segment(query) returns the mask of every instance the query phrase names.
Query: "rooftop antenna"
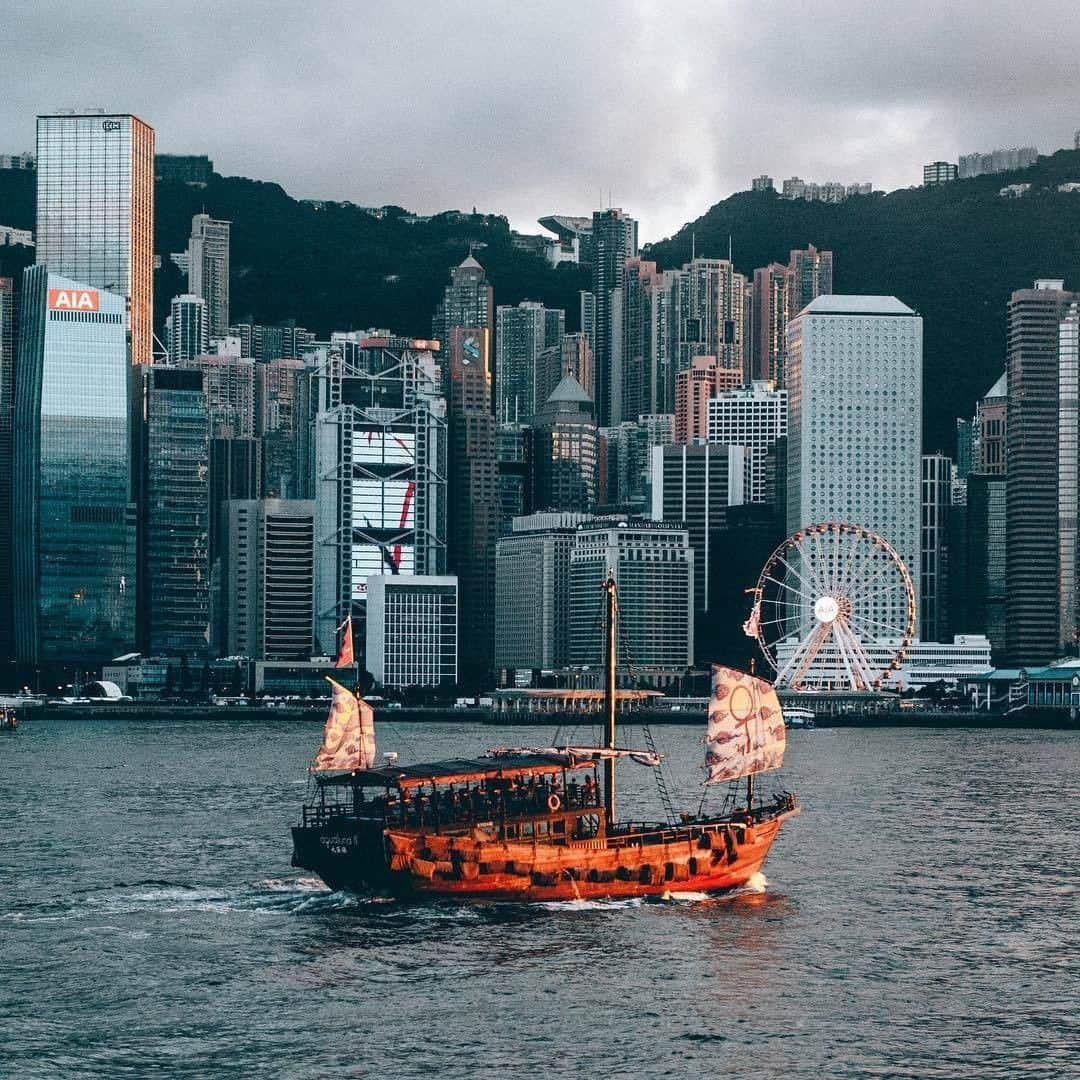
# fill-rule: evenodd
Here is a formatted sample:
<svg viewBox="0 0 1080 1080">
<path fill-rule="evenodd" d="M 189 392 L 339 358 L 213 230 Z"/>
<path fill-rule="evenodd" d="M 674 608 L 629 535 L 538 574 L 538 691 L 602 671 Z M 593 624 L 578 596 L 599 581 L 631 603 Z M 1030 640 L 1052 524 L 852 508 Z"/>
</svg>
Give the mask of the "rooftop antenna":
<svg viewBox="0 0 1080 1080">
<path fill-rule="evenodd" d="M 691 261 L 694 261 L 696 254 L 696 232 L 692 231 L 691 238 Z"/>
<path fill-rule="evenodd" d="M 732 260 L 732 237 L 729 232 L 728 255 L 728 260 L 730 264 Z"/>
</svg>

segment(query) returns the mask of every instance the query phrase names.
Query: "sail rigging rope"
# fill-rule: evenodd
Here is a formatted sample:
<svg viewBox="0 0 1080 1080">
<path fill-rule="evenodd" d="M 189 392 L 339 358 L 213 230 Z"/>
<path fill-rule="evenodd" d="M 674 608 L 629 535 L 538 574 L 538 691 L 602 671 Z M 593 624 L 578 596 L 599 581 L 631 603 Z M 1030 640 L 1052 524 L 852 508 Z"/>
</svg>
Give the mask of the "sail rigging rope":
<svg viewBox="0 0 1080 1080">
<path fill-rule="evenodd" d="M 674 824 L 677 820 L 673 805 L 672 790 L 677 790 L 674 778 L 662 760 L 654 769 L 654 776 L 660 801 L 668 822 Z M 633 662 L 627 638 L 622 632 L 621 621 L 616 619 L 617 650 L 623 659 L 624 666 L 630 679 L 632 689 L 642 689 L 643 679 Z M 640 725 L 648 751 L 656 753 L 656 745 L 649 725 L 643 722 Z"/>
</svg>

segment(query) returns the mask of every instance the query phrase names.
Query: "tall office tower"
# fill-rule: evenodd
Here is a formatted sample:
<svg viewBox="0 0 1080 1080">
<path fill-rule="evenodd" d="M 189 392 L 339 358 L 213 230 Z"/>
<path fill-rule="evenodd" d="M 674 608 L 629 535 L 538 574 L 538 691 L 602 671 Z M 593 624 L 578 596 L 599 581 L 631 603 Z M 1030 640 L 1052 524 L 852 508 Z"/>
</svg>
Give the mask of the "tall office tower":
<svg viewBox="0 0 1080 1080">
<path fill-rule="evenodd" d="M 529 452 L 530 444 L 529 425 L 510 423 L 496 425 L 496 452 L 498 475 L 500 512 L 499 523 L 499 535 L 511 532 L 513 518 L 529 513 L 531 509 L 531 474 Z"/>
<path fill-rule="evenodd" d="M 546 310 L 542 304 L 531 301 L 524 301 L 516 306 L 499 306 L 496 310 L 496 355 L 495 360 L 496 414 L 501 422 L 527 422 L 537 410 L 536 390 L 536 367 L 538 355 L 548 346 L 545 339 Z"/>
<path fill-rule="evenodd" d="M 910 572 L 917 593 L 919 560 L 922 393 L 922 318 L 893 296 L 827 296 L 815 298 L 788 326 L 788 407 L 787 472 L 788 526 L 791 531 L 819 522 L 844 522 L 865 527 L 893 545 Z M 906 625 L 907 613 L 900 605 L 874 598 L 858 613 L 888 628 Z M 812 614 L 807 612 L 801 633 L 809 633 Z"/>
<path fill-rule="evenodd" d="M 256 438 L 212 438 L 210 442 L 208 481 L 209 485 L 209 515 L 210 600 L 211 648 L 216 655 L 227 655 L 227 588 L 228 580 L 224 559 L 228 533 L 228 525 L 226 505 L 230 500 L 254 500 L 262 497 L 262 441 Z"/>
<path fill-rule="evenodd" d="M 605 436 L 608 448 L 607 477 L 607 501 L 629 512 L 645 514 L 651 505 L 652 470 L 651 453 L 653 447 L 669 445 L 673 442 L 673 416 L 669 414 L 643 414 L 634 421 L 627 421 L 614 428 L 606 429 Z"/>
<path fill-rule="evenodd" d="M 157 656 L 206 658 L 209 640 L 209 421 L 201 371 L 149 365 L 143 369 L 140 444 L 140 643 L 144 653 Z"/>
<path fill-rule="evenodd" d="M 490 676 L 494 653 L 495 544 L 498 536 L 501 508 L 495 420 L 491 408 L 490 332 L 484 327 L 450 329 L 449 343 L 449 372 L 450 398 L 448 407 L 449 461 L 447 483 L 453 495 L 448 504 L 447 564 L 458 577 L 461 634 L 460 663 L 462 681 L 469 686 L 483 687 Z"/>
<path fill-rule="evenodd" d="M 297 380 L 306 367 L 305 361 L 293 358 L 282 358 L 256 365 L 254 391 L 255 433 L 260 436 L 283 430 L 294 431 L 296 426 Z"/>
<path fill-rule="evenodd" d="M 133 498 L 130 380 L 125 297 L 81 284 L 38 265 L 24 271 L 15 382 L 13 498 L 13 601 L 17 659 L 28 662 L 49 661 L 76 662 L 85 667 L 133 649 L 136 637 L 136 518 Z"/>
<path fill-rule="evenodd" d="M 678 372 L 675 381 L 675 406 L 673 432 L 673 441 L 677 443 L 702 443 L 708 440 L 709 402 L 714 395 L 738 387 L 742 381 L 742 369 L 717 367 L 716 356 L 693 356 L 688 367 Z"/>
<path fill-rule="evenodd" d="M 602 426 L 610 425 L 614 390 L 613 369 L 621 328 L 613 310 L 613 294 L 623 286 L 626 261 L 638 254 L 638 223 L 618 208 L 594 211 L 592 230 L 593 247 L 592 290 L 594 309 L 591 337 L 594 361 L 594 398 L 598 423 Z"/>
<path fill-rule="evenodd" d="M 132 364 L 148 364 L 152 361 L 154 229 L 154 129 L 133 115 L 98 113 L 47 115 L 37 117 L 37 205 L 36 240 L 37 260 L 51 271 L 87 286 L 120 294 L 127 299 L 127 324 Z"/>
<path fill-rule="evenodd" d="M 752 378 L 780 384 L 782 380 L 787 314 L 787 295 L 789 278 L 786 265 L 772 263 L 765 267 L 754 270 L 752 297 L 753 310 L 752 329 Z"/>
<path fill-rule="evenodd" d="M 1059 631 L 1060 651 L 1066 655 L 1076 655 L 1080 642 L 1080 606 L 1078 602 L 1078 559 L 1080 555 L 1080 450 L 1080 399 L 1080 294 L 1067 307 L 1059 328 L 1058 444 L 1057 492 L 1058 496 L 1058 558 L 1060 590 Z"/>
<path fill-rule="evenodd" d="M 329 654 L 335 646 L 337 629 L 351 610 L 359 621 L 366 599 L 368 578 L 381 574 L 443 575 L 446 567 L 447 477 L 446 402 L 440 393 L 440 372 L 426 341 L 391 337 L 332 342 L 313 351 L 302 396 L 309 413 L 300 419 L 310 441 L 310 478 L 316 506 L 315 649 Z"/>
<path fill-rule="evenodd" d="M 774 389 L 771 383 L 755 381 L 752 386 L 722 391 L 707 402 L 708 418 L 707 442 L 747 448 L 748 487 L 745 501 L 755 503 L 766 502 L 766 472 L 768 455 L 778 439 L 787 436 L 787 391 Z"/>
<path fill-rule="evenodd" d="M 1046 663 L 1074 645 L 1075 603 L 1075 558 L 1067 554 L 1076 545 L 1076 360 L 1072 325 L 1079 294 L 1065 291 L 1061 280 L 1038 280 L 1032 288 L 1013 292 L 1008 307 L 1008 419 L 1006 435 L 1007 583 L 1006 653 L 1010 663 L 1026 665 Z"/>
<path fill-rule="evenodd" d="M 569 665 L 570 558 L 577 529 L 582 523 L 594 520 L 587 515 L 571 513 L 559 514 L 542 513 L 519 517 L 514 521 L 512 531 L 499 539 L 496 552 L 495 667 L 501 670 L 556 670 Z"/>
<path fill-rule="evenodd" d="M 251 438 L 255 436 L 255 364 L 253 360 L 227 355 L 200 355 L 178 363 L 182 368 L 202 371 L 209 412 L 212 438 Z"/>
<path fill-rule="evenodd" d="M 593 292 L 581 290 L 579 294 L 579 309 L 581 332 L 587 336 L 591 347 L 594 347 L 596 336 L 596 297 Z"/>
<path fill-rule="evenodd" d="M 1008 374 L 1006 371 L 977 404 L 974 422 L 974 438 L 972 471 L 986 476 L 1004 476 L 1006 472 L 1006 441 L 1008 402 Z"/>
<path fill-rule="evenodd" d="M 745 338 L 750 329 L 745 323 L 747 281 L 743 275 L 735 272 L 730 260 L 696 258 L 666 277 L 669 291 L 669 346 L 673 370 L 677 373 L 690 367 L 695 356 L 713 356 L 720 368 L 738 371 L 740 384 L 744 379 Z"/>
<path fill-rule="evenodd" d="M 963 481 L 972 472 L 976 443 L 975 425 L 973 421 L 958 417 L 956 421 L 955 473 L 957 481 Z"/>
<path fill-rule="evenodd" d="M 949 640 L 950 580 L 949 528 L 952 505 L 952 460 L 942 455 L 934 454 L 922 456 L 921 490 L 922 501 L 920 556 L 920 584 L 919 633 L 922 640 L 928 642 L 944 642 Z M 966 632 L 969 627 L 958 627 Z"/>
<path fill-rule="evenodd" d="M 255 416 L 256 434 L 263 440 L 263 491 L 270 497 L 286 499 L 295 498 L 299 495 L 297 471 L 297 381 L 306 366 L 303 360 L 284 358 L 256 365 L 255 396 Z"/>
<path fill-rule="evenodd" d="M 692 445 L 655 446 L 651 452 L 652 477 L 651 496 L 651 520 L 683 526 L 687 531 L 694 554 L 694 606 L 698 613 L 708 613 L 710 596 L 711 550 L 713 534 L 725 525 L 727 508 L 746 502 L 747 452 L 742 446 Z"/>
<path fill-rule="evenodd" d="M 228 501 L 224 508 L 226 538 L 223 549 L 226 634 L 223 649 L 228 655 L 267 660 L 307 659 L 312 655 L 314 611 L 314 501 L 258 499 Z"/>
<path fill-rule="evenodd" d="M 194 294 L 185 294 L 173 298 L 170 305 L 170 314 L 166 321 L 166 345 L 170 365 L 175 365 L 208 353 L 209 341 L 206 302 Z"/>
<path fill-rule="evenodd" d="M 210 337 L 217 338 L 225 336 L 229 325 L 230 252 L 230 222 L 214 219 L 204 212 L 193 216 L 188 247 L 188 288 L 190 293 L 203 299 L 206 305 Z"/>
<path fill-rule="evenodd" d="M 810 246 L 805 249 L 792 249 L 788 265 L 773 263 L 754 271 L 752 298 L 752 331 L 751 366 L 754 379 L 773 382 L 778 386 L 785 386 L 786 324 L 817 296 L 831 293 L 833 288 L 833 253 Z"/>
<path fill-rule="evenodd" d="M 536 402 L 541 405 L 548 398 L 565 375 L 571 374 L 591 398 L 593 382 L 593 359 L 591 345 L 587 334 L 583 333 L 564 334 L 559 345 L 546 348 L 536 357 Z"/>
<path fill-rule="evenodd" d="M 544 308 L 544 330 L 543 347 L 548 348 L 560 344 L 566 333 L 566 314 L 564 309 Z"/>
<path fill-rule="evenodd" d="M 791 249 L 788 267 L 787 316 L 789 321 L 794 318 L 816 298 L 833 293 L 833 253 L 829 251 L 820 251 L 812 244 L 805 249 Z"/>
<path fill-rule="evenodd" d="M 986 476 L 972 474 L 968 479 L 963 537 L 965 576 L 955 584 L 952 594 L 955 624 L 971 632 L 984 633 L 990 640 L 995 660 L 1003 656 L 1006 646 L 1006 481 L 1004 475 Z"/>
<path fill-rule="evenodd" d="M 454 686 L 458 681 L 458 581 L 454 576 L 380 575 L 369 578 L 366 617 L 367 667 L 378 685 L 390 687 L 423 686 Z"/>
<path fill-rule="evenodd" d="M 262 442 L 256 438 L 217 438 L 212 435 L 210 443 L 209 464 L 210 508 L 209 528 L 211 561 L 216 560 L 220 553 L 220 540 L 223 535 L 223 506 L 229 500 L 255 500 L 262 497 Z M 211 417 L 211 435 L 213 422 Z"/>
<path fill-rule="evenodd" d="M 634 257 L 625 262 L 623 285 L 612 295 L 613 336 L 610 424 L 615 425 L 646 413 L 665 412 L 669 407 L 670 366 L 668 358 L 667 321 L 668 296 L 663 275 L 657 271 L 656 264 Z"/>
<path fill-rule="evenodd" d="M 453 327 L 480 327 L 493 333 L 495 329 L 495 313 L 493 289 L 486 279 L 484 268 L 471 254 L 450 272 L 450 284 L 445 287 L 443 296 L 434 315 L 432 325 L 432 336 L 445 348 Z"/>
<path fill-rule="evenodd" d="M 566 375 L 544 404 L 531 427 L 532 496 L 531 505 L 537 511 L 551 510 L 588 513 L 593 510 L 597 497 L 598 461 L 598 434 L 591 400 L 572 375 Z"/>
<path fill-rule="evenodd" d="M 603 636 L 597 624 L 602 584 L 610 568 L 614 572 L 619 598 L 619 631 L 624 655 L 644 684 L 669 685 L 682 677 L 694 661 L 694 554 L 687 531 L 672 525 L 641 522 L 615 524 L 584 526 L 576 532 L 570 567 L 570 663 L 575 666 L 603 667 Z"/>
<path fill-rule="evenodd" d="M 13 437 L 14 397 L 14 282 L 12 278 L 0 277 L 0 663 L 5 662 L 13 655 L 12 616 L 12 568 L 11 553 Z"/>
</svg>

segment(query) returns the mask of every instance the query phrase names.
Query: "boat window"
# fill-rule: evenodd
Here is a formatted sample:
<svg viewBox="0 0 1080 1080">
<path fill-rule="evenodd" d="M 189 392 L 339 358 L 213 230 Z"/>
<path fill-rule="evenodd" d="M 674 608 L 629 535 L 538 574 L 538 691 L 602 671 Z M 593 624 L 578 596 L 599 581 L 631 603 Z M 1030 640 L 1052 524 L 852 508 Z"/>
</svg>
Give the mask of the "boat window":
<svg viewBox="0 0 1080 1080">
<path fill-rule="evenodd" d="M 535 823 L 535 834 L 539 836 L 548 834 L 548 823 L 543 821 L 539 821 Z"/>
<path fill-rule="evenodd" d="M 533 834 L 533 822 L 524 822 L 521 826 L 521 837 L 531 837 Z"/>
<path fill-rule="evenodd" d="M 551 830 L 553 834 L 558 834 L 560 835 L 565 834 L 566 828 L 566 823 L 564 819 L 560 819 L 551 823 Z"/>
</svg>

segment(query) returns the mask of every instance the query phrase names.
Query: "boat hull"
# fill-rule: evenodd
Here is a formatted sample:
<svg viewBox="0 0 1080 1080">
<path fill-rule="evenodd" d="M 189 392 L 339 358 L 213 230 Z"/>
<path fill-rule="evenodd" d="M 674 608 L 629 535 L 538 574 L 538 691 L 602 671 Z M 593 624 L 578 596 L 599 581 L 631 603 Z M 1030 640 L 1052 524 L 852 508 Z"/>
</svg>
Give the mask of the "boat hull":
<svg viewBox="0 0 1080 1080">
<path fill-rule="evenodd" d="M 293 864 L 317 874 L 330 888 L 397 896 L 440 897 L 528 902 L 655 896 L 671 892 L 719 892 L 742 886 L 761 869 L 783 821 L 799 811 L 795 809 L 757 823 L 726 822 L 697 824 L 578 842 L 556 843 L 493 840 L 477 833 L 461 835 L 366 829 L 356 822 L 338 822 L 331 829 L 295 827 Z"/>
</svg>

